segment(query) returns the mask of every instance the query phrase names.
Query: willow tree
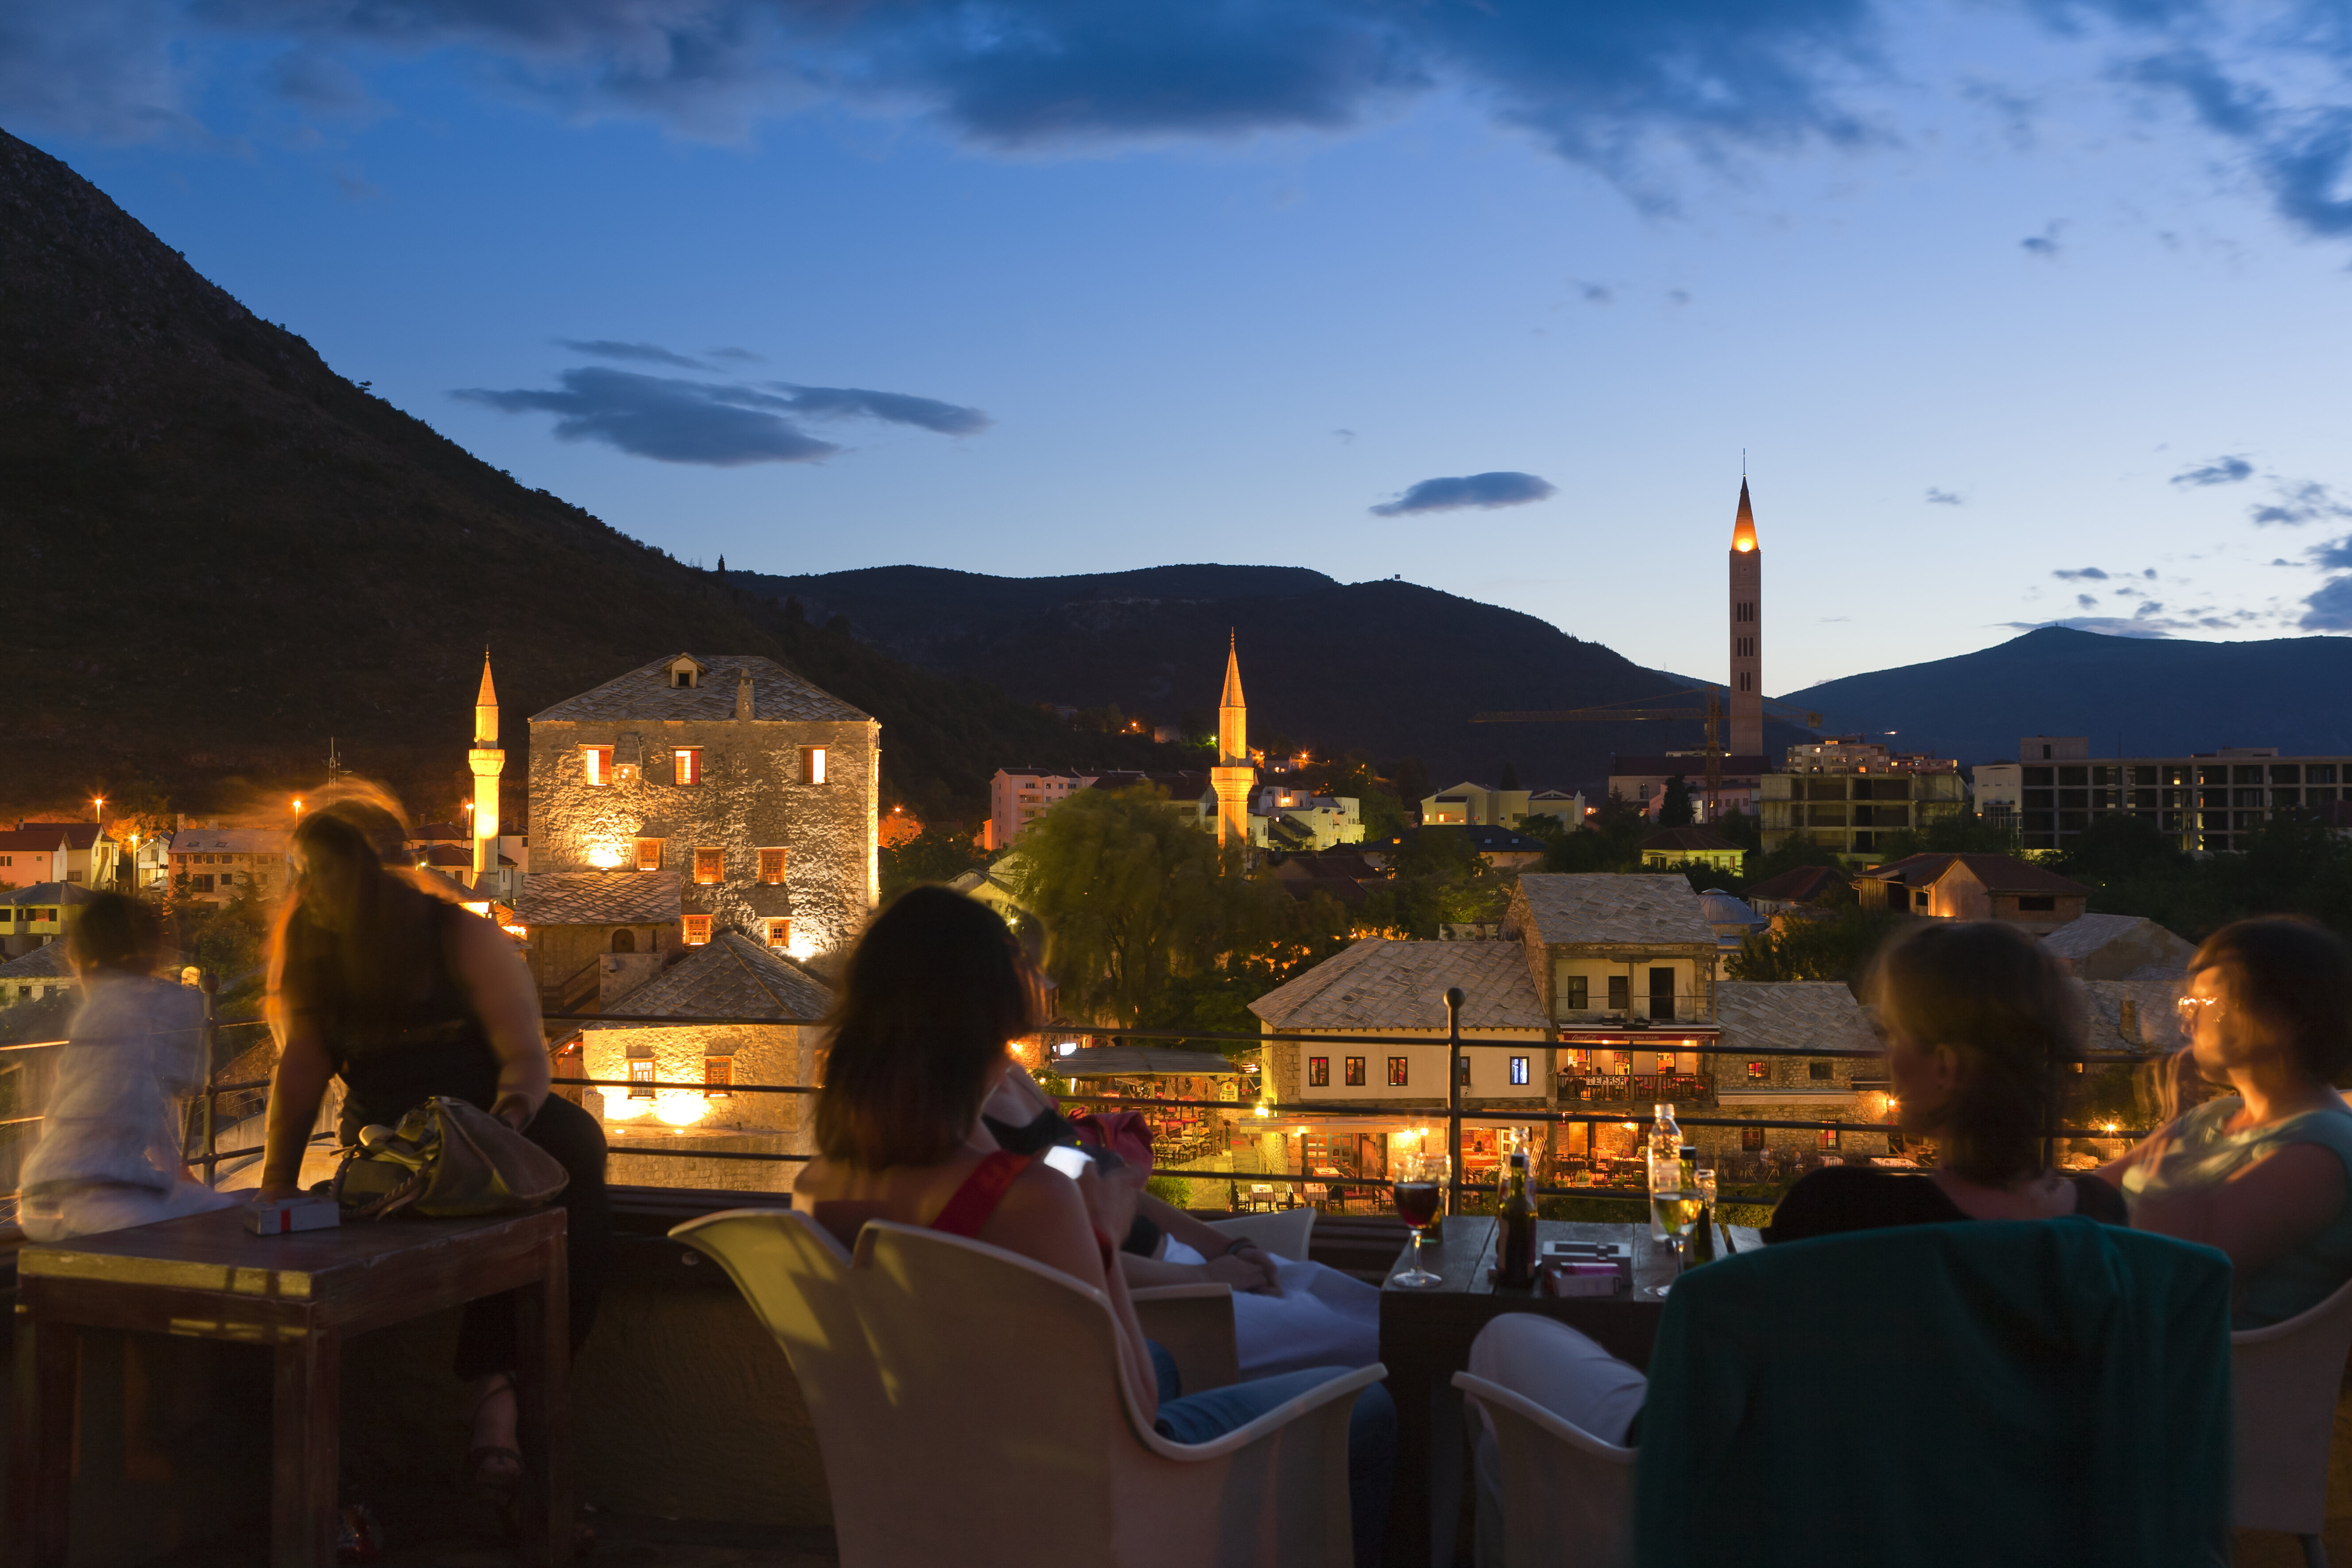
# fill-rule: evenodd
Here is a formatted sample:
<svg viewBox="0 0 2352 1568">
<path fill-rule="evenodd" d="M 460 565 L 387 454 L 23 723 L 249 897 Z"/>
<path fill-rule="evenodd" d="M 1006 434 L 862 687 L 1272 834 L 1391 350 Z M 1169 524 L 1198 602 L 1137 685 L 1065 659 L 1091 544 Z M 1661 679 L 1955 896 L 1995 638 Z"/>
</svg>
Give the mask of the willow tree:
<svg viewBox="0 0 2352 1568">
<path fill-rule="evenodd" d="M 1216 972 L 1230 956 L 1271 940 L 1277 932 L 1286 895 L 1244 874 L 1237 848 L 1222 850 L 1188 808 L 1173 805 L 1157 785 L 1123 790 L 1077 792 L 1026 829 L 1022 837 L 1017 892 L 1022 903 L 1047 929 L 1047 967 L 1059 985 L 1063 1010 L 1069 1016 L 1139 1028 L 1167 1021 L 1178 984 Z"/>
</svg>

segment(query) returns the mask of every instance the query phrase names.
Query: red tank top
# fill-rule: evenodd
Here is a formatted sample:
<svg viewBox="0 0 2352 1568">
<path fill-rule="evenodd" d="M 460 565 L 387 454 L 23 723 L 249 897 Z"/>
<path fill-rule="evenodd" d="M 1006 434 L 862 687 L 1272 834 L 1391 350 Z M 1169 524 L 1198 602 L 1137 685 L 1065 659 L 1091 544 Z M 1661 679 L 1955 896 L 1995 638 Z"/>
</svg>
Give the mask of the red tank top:
<svg viewBox="0 0 2352 1568">
<path fill-rule="evenodd" d="M 1034 1156 L 1015 1154 L 1000 1150 L 987 1153 L 950 1198 L 929 1227 L 963 1237 L 975 1238 L 1012 1185 L 1033 1163 Z"/>
</svg>

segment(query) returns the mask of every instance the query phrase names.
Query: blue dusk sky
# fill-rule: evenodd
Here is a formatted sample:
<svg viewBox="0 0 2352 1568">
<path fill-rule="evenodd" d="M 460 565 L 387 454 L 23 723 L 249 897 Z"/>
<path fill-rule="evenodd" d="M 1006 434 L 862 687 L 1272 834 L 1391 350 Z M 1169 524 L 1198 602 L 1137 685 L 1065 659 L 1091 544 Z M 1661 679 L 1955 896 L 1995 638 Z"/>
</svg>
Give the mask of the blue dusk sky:
<svg viewBox="0 0 2352 1568">
<path fill-rule="evenodd" d="M 2339 4 L 2023 0 L 1875 6 L 1858 0 L 79 0 L 0 11 L 0 124 L 68 162 L 251 308 L 476 453 L 685 558 L 788 574 L 910 562 L 1024 576 L 1201 561 L 1303 564 L 1348 581 L 1394 575 L 1528 612 L 1653 666 L 1720 676 L 1726 550 L 1745 449 L 1765 553 L 1769 689 L 1963 652 L 2052 622 L 2127 635 L 2228 639 L 2352 630 L 2352 457 L 2343 439 L 2352 301 L 2352 18 Z"/>
</svg>

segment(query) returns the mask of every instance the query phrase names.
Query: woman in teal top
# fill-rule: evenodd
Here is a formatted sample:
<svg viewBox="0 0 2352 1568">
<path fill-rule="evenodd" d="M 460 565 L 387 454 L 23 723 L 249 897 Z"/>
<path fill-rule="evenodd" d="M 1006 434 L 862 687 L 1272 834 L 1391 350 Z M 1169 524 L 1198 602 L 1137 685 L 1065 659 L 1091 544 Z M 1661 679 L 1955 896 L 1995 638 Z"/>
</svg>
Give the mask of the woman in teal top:
<svg viewBox="0 0 2352 1568">
<path fill-rule="evenodd" d="M 2235 922 L 2209 938 L 2192 960 L 2189 985 L 2179 1005 L 2190 1044 L 2170 1064 L 2177 1083 L 2227 1082 L 2237 1090 L 2182 1114 L 2100 1173 L 2121 1185 L 2137 1227 L 2212 1246 L 2230 1256 L 2237 1275 L 2234 1325 L 2242 1330 L 2278 1322 L 2315 1307 L 2352 1278 L 2352 1111 L 2330 1085 L 2352 1062 L 2352 949 L 2312 921 L 2273 917 Z"/>
</svg>

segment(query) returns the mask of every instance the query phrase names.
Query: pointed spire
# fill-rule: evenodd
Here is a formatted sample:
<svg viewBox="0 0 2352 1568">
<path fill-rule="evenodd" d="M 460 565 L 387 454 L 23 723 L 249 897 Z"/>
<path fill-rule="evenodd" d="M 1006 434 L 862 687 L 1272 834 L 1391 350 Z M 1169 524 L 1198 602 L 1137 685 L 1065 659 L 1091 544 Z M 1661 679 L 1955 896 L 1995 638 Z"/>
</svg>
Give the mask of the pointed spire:
<svg viewBox="0 0 2352 1568">
<path fill-rule="evenodd" d="M 490 707 L 499 704 L 492 679 L 489 650 L 486 647 L 483 672 L 476 706 L 480 707 Z"/>
<path fill-rule="evenodd" d="M 1759 550 L 1759 546 L 1747 480 L 1743 474 L 1738 500 L 1732 549 L 1743 552 Z"/>
<path fill-rule="evenodd" d="M 1245 705 L 1237 661 L 1237 643 L 1234 633 L 1229 628 L 1229 658 L 1220 706 L 1225 708 L 1240 708 Z"/>
</svg>

